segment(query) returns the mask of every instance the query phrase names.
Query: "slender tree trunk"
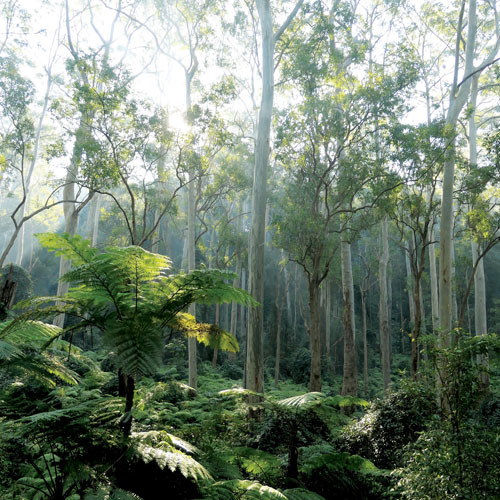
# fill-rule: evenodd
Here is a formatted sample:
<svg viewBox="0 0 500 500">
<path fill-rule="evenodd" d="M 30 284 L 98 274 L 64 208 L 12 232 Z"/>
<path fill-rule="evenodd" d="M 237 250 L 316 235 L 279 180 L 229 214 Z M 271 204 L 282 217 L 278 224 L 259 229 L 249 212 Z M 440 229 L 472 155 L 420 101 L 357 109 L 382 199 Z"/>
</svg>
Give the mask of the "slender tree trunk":
<svg viewBox="0 0 500 500">
<path fill-rule="evenodd" d="M 343 302 L 344 357 L 343 379 L 342 394 L 356 396 L 358 389 L 357 358 L 356 352 L 355 335 L 354 296 L 352 271 L 351 246 L 347 241 L 341 241 L 341 264 L 342 280 Z"/>
<path fill-rule="evenodd" d="M 218 325 L 220 324 L 220 304 L 216 304 L 215 307 L 215 324 Z M 212 368 L 214 368 L 215 369 L 217 364 L 218 350 L 216 347 L 213 352 L 212 364 Z"/>
<path fill-rule="evenodd" d="M 247 352 L 246 367 L 246 388 L 260 393 L 264 391 L 263 317 L 264 287 L 265 218 L 267 201 L 267 177 L 269 166 L 270 132 L 273 102 L 274 82 L 274 39 L 270 4 L 269 0 L 256 0 L 260 20 L 262 43 L 262 94 L 255 150 L 255 158 L 252 203 L 252 216 L 249 246 L 249 292 L 259 302 L 260 306 L 248 309 Z"/>
<path fill-rule="evenodd" d="M 413 277 L 411 269 L 410 259 L 407 250 L 404 251 L 405 257 L 406 270 L 407 278 L 407 286 L 408 296 L 410 315 L 410 330 L 412 330 L 415 323 L 415 305 L 413 293 L 414 286 L 413 281 Z"/>
<path fill-rule="evenodd" d="M 331 283 L 327 280 L 325 284 L 326 292 L 325 320 L 325 340 L 326 338 L 325 347 L 325 352 L 327 359 L 327 363 L 329 369 L 330 365 L 331 335 L 331 316 L 332 312 L 331 293 Z"/>
<path fill-rule="evenodd" d="M 100 213 L 101 201 L 101 196 L 99 193 L 95 193 L 90 204 L 90 208 L 87 225 L 87 235 L 91 242 L 91 246 L 95 247 L 97 245 L 99 226 Z"/>
<path fill-rule="evenodd" d="M 484 268 L 484 259 L 480 257 L 481 249 L 477 242 L 472 239 L 471 243 L 473 268 L 477 264 L 474 276 L 474 304 L 475 336 L 487 335 L 487 320 L 485 279 Z M 472 77 L 470 106 L 472 111 L 469 117 L 469 159 L 471 164 L 477 165 L 477 128 L 475 120 L 478 90 L 479 74 Z M 488 366 L 488 355 L 478 355 L 478 363 L 483 369 L 481 373 L 481 384 L 484 390 L 488 390 L 489 386 L 489 376 L 487 372 Z"/>
<path fill-rule="evenodd" d="M 363 373 L 364 391 L 365 397 L 368 393 L 368 355 L 367 332 L 366 293 L 366 290 L 363 288 L 359 291 L 361 291 L 361 300 L 362 316 L 363 338 Z"/>
<path fill-rule="evenodd" d="M 389 260 L 388 231 L 388 227 L 387 216 L 382 220 L 381 229 L 381 236 L 382 250 L 379 262 L 379 323 L 380 339 L 381 361 L 383 384 L 384 394 L 386 394 L 390 384 L 390 346 L 389 331 L 388 308 L 387 285 L 387 268 Z"/>
<path fill-rule="evenodd" d="M 485 278 L 483 262 L 482 258 L 478 261 L 474 279 L 474 300 L 475 322 L 475 335 L 487 335 L 487 320 L 486 301 Z M 488 355 L 478 355 L 478 364 L 485 369 L 481 372 L 481 383 L 484 390 L 488 390 L 489 386 L 489 376 L 487 372 L 488 364 Z M 480 252 L 480 248 L 476 242 L 472 241 L 473 265 L 477 260 Z"/>
<path fill-rule="evenodd" d="M 321 325 L 320 302 L 320 296 L 319 279 L 314 272 L 309 278 L 308 282 L 309 294 L 310 326 L 310 340 L 311 362 L 309 389 L 310 392 L 321 392 Z"/>
<path fill-rule="evenodd" d="M 465 59 L 464 79 L 459 89 L 458 84 L 458 68 L 460 60 L 460 50 L 462 39 L 462 29 L 464 8 L 462 8 L 457 29 L 457 37 L 455 59 L 455 73 L 453 85 L 450 94 L 449 106 L 446 118 L 446 127 L 449 133 L 443 173 L 443 185 L 440 230 L 440 255 L 439 278 L 440 324 L 440 340 L 443 347 L 449 346 L 452 327 L 452 280 L 453 222 L 453 202 L 454 176 L 456 149 L 456 131 L 458 118 L 467 100 L 470 88 L 473 65 L 477 25 L 476 8 L 476 0 L 469 0 L 468 19 L 467 25 L 468 29 Z"/>
<path fill-rule="evenodd" d="M 280 279 L 277 280 L 277 285 L 275 301 L 276 321 L 276 344 L 275 359 L 274 382 L 274 386 L 278 388 L 279 382 L 280 368 L 281 346 L 281 322 L 283 307 L 280 291 Z"/>
<path fill-rule="evenodd" d="M 432 228 L 430 233 L 429 256 L 429 262 L 431 293 L 431 304 L 432 324 L 434 333 L 438 332 L 439 326 L 439 299 L 438 288 L 437 271 L 436 264 L 435 243 L 431 243 L 434 241 L 434 233 Z"/>
<path fill-rule="evenodd" d="M 18 251 L 16 261 L 17 265 L 21 266 L 24 253 L 25 241 L 25 225 L 23 220 L 29 210 L 31 185 L 31 180 L 38 157 L 38 153 L 42 128 L 48 106 L 52 84 L 52 75 L 50 66 L 47 72 L 47 83 L 43 107 L 39 119 L 37 128 L 35 134 L 35 139 L 34 146 L 29 168 L 25 179 L 24 193 L 25 199 L 21 211 L 19 219 L 21 221 L 21 225 L 18 236 Z M 0 263 L 0 268 L 3 266 Z"/>
<path fill-rule="evenodd" d="M 187 237 L 188 269 L 190 272 L 195 270 L 196 266 L 195 259 L 195 185 L 193 173 L 190 173 L 190 180 L 188 188 L 188 220 Z M 194 389 L 197 389 L 197 340 L 193 337 L 188 337 L 188 358 L 189 378 L 188 385 Z M 196 318 L 196 304 L 192 302 L 187 311 Z"/>
<path fill-rule="evenodd" d="M 76 235 L 79 219 L 80 208 L 84 207 L 82 203 L 76 204 L 76 183 L 79 167 L 79 158 L 81 146 L 88 136 L 89 132 L 87 122 L 89 117 L 81 116 L 79 126 L 76 135 L 75 143 L 73 147 L 73 154 L 67 171 L 63 193 L 63 208 L 65 224 L 64 228 L 64 232 L 72 236 Z M 61 277 L 70 270 L 71 265 L 69 261 L 61 257 L 59 268 L 59 277 L 57 295 L 62 296 L 68 292 L 70 283 L 60 281 Z M 65 314 L 59 314 L 54 319 L 53 324 L 62 328 L 64 326 Z"/>
</svg>

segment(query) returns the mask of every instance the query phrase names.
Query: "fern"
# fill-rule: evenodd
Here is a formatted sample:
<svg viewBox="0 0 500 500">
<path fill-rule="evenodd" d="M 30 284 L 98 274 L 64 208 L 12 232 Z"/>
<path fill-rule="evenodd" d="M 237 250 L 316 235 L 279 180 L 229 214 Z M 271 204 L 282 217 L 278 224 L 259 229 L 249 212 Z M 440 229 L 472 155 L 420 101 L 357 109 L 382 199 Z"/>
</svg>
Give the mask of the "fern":
<svg viewBox="0 0 500 500">
<path fill-rule="evenodd" d="M 288 500 L 325 500 L 323 496 L 306 489 L 302 488 L 294 488 L 292 489 L 288 489 L 283 491 L 283 493 Z"/>
<path fill-rule="evenodd" d="M 249 500 L 253 499 L 264 500 L 287 500 L 286 496 L 278 490 L 249 480 L 237 480 L 221 481 L 211 484 L 203 489 L 204 498 L 216 500 Z"/>
<path fill-rule="evenodd" d="M 370 402 L 358 397 L 345 395 L 346 396 L 340 395 L 336 395 L 334 396 L 330 396 L 324 399 L 324 405 L 335 406 L 341 408 L 353 406 L 360 406 L 363 408 L 368 408 L 371 404 Z"/>
<path fill-rule="evenodd" d="M 304 463 L 302 469 L 302 473 L 309 475 L 314 474 L 317 469 L 325 468 L 332 472 L 339 472 L 346 470 L 367 474 L 378 473 L 379 470 L 372 462 L 357 455 L 351 455 L 345 452 L 336 452 L 332 450 L 328 452 L 321 446 L 319 449 L 312 446 L 304 458 Z"/>
<path fill-rule="evenodd" d="M 172 472 L 179 471 L 184 477 L 192 479 L 198 482 L 205 481 L 213 478 L 205 467 L 190 455 L 198 453 L 196 448 L 182 439 L 162 431 L 151 431 L 142 433 L 133 433 L 132 438 L 135 443 L 134 450 L 135 454 L 145 463 L 153 461 L 157 464 L 160 469 L 168 468 Z"/>
<path fill-rule="evenodd" d="M 42 384 L 54 387 L 57 379 L 69 384 L 76 384 L 78 379 L 75 373 L 67 368 L 57 357 L 57 353 L 38 352 L 49 342 L 54 340 L 62 332 L 60 328 L 37 321 L 30 321 L 15 319 L 0 324 L 0 367 L 4 369 L 15 369 L 20 370 L 39 380 Z M 67 344 L 60 340 L 56 347 L 63 349 Z"/>
<path fill-rule="evenodd" d="M 280 460 L 275 456 L 270 453 L 250 447 L 235 447 L 232 451 L 232 456 L 228 456 L 229 461 L 237 464 L 248 474 L 254 477 L 261 477 L 267 480 L 280 476 Z"/>
<path fill-rule="evenodd" d="M 325 397 L 323 393 L 317 392 L 310 392 L 302 395 L 295 396 L 278 401 L 279 406 L 283 406 L 294 407 L 298 409 L 304 409 L 315 404 L 321 399 Z"/>
</svg>

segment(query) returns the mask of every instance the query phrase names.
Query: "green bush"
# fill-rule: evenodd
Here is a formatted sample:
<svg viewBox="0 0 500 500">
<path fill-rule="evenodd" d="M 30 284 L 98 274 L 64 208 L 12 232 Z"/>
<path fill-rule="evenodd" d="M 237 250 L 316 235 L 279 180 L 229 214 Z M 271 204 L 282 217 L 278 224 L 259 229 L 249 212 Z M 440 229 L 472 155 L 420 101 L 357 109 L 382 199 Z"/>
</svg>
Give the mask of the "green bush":
<svg viewBox="0 0 500 500">
<path fill-rule="evenodd" d="M 404 456 L 406 467 L 394 472 L 396 484 L 393 491 L 406 499 L 432 500 L 453 499 L 489 499 L 500 498 L 500 434 L 475 423 L 471 420 L 456 434 L 447 423 L 422 433 L 416 442 L 408 447 Z"/>
<path fill-rule="evenodd" d="M 341 448 L 351 453 L 360 455 L 373 461 L 379 468 L 391 468 L 402 464 L 404 446 L 418 438 L 418 433 L 425 429 L 429 419 L 437 410 L 435 394 L 428 388 L 422 384 L 409 382 L 404 383 L 402 388 L 389 394 L 386 398 L 376 401 L 363 418 L 347 426 L 340 435 L 339 442 Z"/>
</svg>

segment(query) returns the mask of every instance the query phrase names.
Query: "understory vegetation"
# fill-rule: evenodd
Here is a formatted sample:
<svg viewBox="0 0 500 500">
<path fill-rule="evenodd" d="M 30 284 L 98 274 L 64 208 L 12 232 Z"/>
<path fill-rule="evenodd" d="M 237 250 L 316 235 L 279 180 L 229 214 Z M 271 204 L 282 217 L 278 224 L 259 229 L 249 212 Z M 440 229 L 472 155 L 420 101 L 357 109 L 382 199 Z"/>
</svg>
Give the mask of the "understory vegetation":
<svg viewBox="0 0 500 500">
<path fill-rule="evenodd" d="M 500 396 L 481 385 L 485 367 L 475 359 L 490 355 L 490 380 L 494 383 L 498 377 L 495 353 L 500 349 L 496 335 L 473 337 L 457 331 L 453 347 L 438 348 L 433 337 L 425 338 L 421 374 L 417 381 L 403 375 L 383 399 L 368 400 L 338 394 L 338 380 L 333 376 L 322 392 L 307 392 L 304 384 L 292 382 L 301 377 L 301 363 L 289 362 L 290 377 L 255 401 L 255 393 L 242 388 L 240 359 L 221 352 L 214 368 L 208 359 L 215 345 L 207 341 L 199 353 L 198 390 L 185 385 L 187 338 L 171 329 L 161 350 L 159 363 L 149 370 L 127 370 L 122 354 L 104 349 L 107 337 L 88 329 L 98 315 L 91 302 L 80 302 L 83 328 L 66 327 L 66 331 L 40 321 L 40 298 L 25 301 L 7 314 L 0 326 L 0 499 L 135 499 L 154 500 L 164 495 L 170 499 L 262 499 L 315 500 L 339 498 L 351 499 L 389 499 L 498 498 L 500 494 Z M 46 313 L 62 307 L 69 314 L 85 296 L 87 286 L 104 290 L 108 282 L 118 284 L 117 276 L 88 278 L 93 270 L 83 264 L 71 271 L 72 280 L 79 273 L 83 283 L 68 293 L 65 305 L 51 305 Z M 114 253 L 100 254 L 90 249 L 81 239 L 46 235 L 47 247 L 66 246 L 64 254 L 80 249 L 80 259 L 89 259 L 95 272 L 97 255 L 109 267 Z M 135 379 L 133 406 L 127 406 L 128 396 L 120 397 L 122 373 Z M 436 397 L 436 365 L 448 403 L 443 410 Z M 141 272 L 152 273 L 153 255 L 132 253 L 144 267 Z M 128 299 L 124 290 L 118 297 L 123 311 Z M 135 356 L 129 345 L 126 359 L 130 363 Z M 148 308 L 145 295 L 138 307 Z M 92 349 L 88 349 L 90 335 L 94 335 Z M 109 306 L 98 310 L 103 314 L 109 313 Z M 271 386 L 273 372 L 266 373 Z"/>
</svg>

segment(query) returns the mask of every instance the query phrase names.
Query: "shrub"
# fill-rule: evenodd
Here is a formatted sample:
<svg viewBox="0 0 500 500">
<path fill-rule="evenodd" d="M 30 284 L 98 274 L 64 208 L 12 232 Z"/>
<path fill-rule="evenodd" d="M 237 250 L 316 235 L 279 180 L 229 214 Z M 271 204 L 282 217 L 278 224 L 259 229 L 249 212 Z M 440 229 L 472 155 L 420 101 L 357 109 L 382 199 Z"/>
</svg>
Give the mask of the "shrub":
<svg viewBox="0 0 500 500">
<path fill-rule="evenodd" d="M 391 393 L 385 398 L 374 403 L 372 407 L 363 418 L 346 427 L 340 436 L 340 446 L 351 453 L 360 455 L 373 461 L 380 468 L 392 468 L 401 464 L 404 446 L 418 438 L 418 433 L 425 429 L 428 418 L 437 411 L 435 394 L 422 384 L 406 382 L 401 389 Z"/>
<path fill-rule="evenodd" d="M 500 435 L 470 420 L 461 430 L 458 437 L 448 424 L 440 425 L 421 434 L 417 441 L 408 447 L 404 456 L 406 467 L 395 471 L 396 485 L 393 491 L 406 499 L 435 500 L 448 499 L 467 499 L 500 498 Z"/>
</svg>

